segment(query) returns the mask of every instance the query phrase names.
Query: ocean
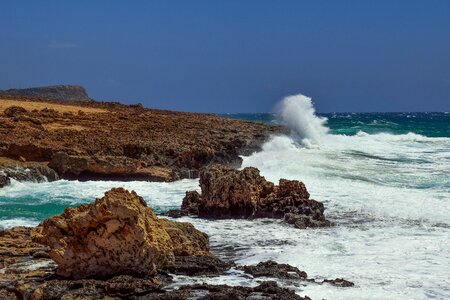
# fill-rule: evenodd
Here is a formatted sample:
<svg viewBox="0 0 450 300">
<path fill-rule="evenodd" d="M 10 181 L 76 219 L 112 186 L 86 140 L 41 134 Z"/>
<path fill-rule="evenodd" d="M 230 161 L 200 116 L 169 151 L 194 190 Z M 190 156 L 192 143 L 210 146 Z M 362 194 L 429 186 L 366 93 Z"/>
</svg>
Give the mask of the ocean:
<svg viewBox="0 0 450 300">
<path fill-rule="evenodd" d="M 355 282 L 356 288 L 339 288 L 324 284 L 282 282 L 286 286 L 294 289 L 301 295 L 307 295 L 313 299 L 450 299 L 450 113 L 348 113 L 316 114 L 309 99 L 300 95 L 284 102 L 279 114 L 227 114 L 228 117 L 275 124 L 283 123 L 291 129 L 291 133 L 273 137 L 263 145 L 262 151 L 243 158 L 243 167 L 256 166 L 267 179 L 276 182 L 281 178 L 302 180 L 306 185 L 312 198 L 324 202 L 326 215 L 335 225 L 329 228 L 299 230 L 272 219 L 246 220 L 207 220 L 185 217 L 180 220 L 191 222 L 199 229 L 209 234 L 213 251 L 222 258 L 236 261 L 240 264 L 251 264 L 269 259 L 293 265 L 308 273 L 308 277 L 320 279 L 341 277 Z M 156 212 L 162 212 L 180 205 L 186 190 L 199 190 L 198 180 L 185 180 L 170 183 L 95 181 L 82 182 L 62 180 L 45 183 L 15 182 L 0 190 L 0 228 L 7 228 L 19 225 L 36 225 L 47 217 L 61 212 L 65 207 L 91 202 L 112 187 L 122 186 L 141 195 Z M 258 282 L 233 269 L 225 275 L 219 277 L 189 279 L 177 276 L 179 284 L 195 281 L 255 286 Z"/>
</svg>

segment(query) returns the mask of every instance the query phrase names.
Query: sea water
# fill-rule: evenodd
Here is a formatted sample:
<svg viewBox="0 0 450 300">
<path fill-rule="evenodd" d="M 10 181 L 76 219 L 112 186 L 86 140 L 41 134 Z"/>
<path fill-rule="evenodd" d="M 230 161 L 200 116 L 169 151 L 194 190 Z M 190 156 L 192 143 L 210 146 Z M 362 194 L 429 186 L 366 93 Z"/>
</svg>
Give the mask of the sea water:
<svg viewBox="0 0 450 300">
<path fill-rule="evenodd" d="M 263 145 L 263 150 L 243 159 L 243 166 L 256 166 L 268 180 L 277 182 L 281 178 L 302 180 L 310 191 L 311 197 L 324 203 L 327 217 L 335 224 L 329 228 L 299 230 L 276 220 L 218 220 L 214 221 L 185 217 L 179 220 L 191 222 L 199 229 L 209 234 L 213 252 L 225 259 L 233 260 L 240 264 L 251 264 L 270 259 L 296 266 L 318 280 L 342 277 L 356 283 L 354 288 L 340 288 L 325 284 L 281 282 L 286 286 L 314 299 L 450 299 L 450 113 L 346 113 L 317 115 L 310 99 L 299 95 L 286 98 L 280 105 L 277 114 L 239 114 L 226 116 L 270 123 L 282 123 L 292 129 L 289 135 L 274 136 Z M 59 181 L 46 183 L 22 183 L 13 181 L 11 185 L 0 190 L 0 227 L 6 228 L 19 225 L 35 225 L 47 217 L 60 212 L 66 207 L 91 202 L 110 188 L 121 186 L 140 194 L 155 211 L 162 212 L 180 205 L 186 190 L 199 189 L 197 180 L 186 180 L 168 183 L 102 181 L 98 182 Z M 193 278 L 177 277 L 178 283 L 203 282 L 253 286 L 259 282 L 233 269 L 225 275 L 215 278 Z"/>
</svg>

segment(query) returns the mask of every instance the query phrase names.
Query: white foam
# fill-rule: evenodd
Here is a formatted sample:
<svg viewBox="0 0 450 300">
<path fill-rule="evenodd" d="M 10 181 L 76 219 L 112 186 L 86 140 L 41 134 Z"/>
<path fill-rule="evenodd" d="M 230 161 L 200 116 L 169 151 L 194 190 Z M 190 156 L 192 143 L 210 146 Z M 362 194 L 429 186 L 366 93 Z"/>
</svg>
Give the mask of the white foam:
<svg viewBox="0 0 450 300">
<path fill-rule="evenodd" d="M 278 106 L 278 114 L 282 122 L 286 124 L 291 129 L 293 134 L 297 136 L 305 145 L 309 145 L 320 142 L 323 137 L 327 134 L 329 129 L 325 126 L 328 119 L 316 116 L 314 107 L 310 98 L 301 94 L 285 97 Z"/>
<path fill-rule="evenodd" d="M 75 181 L 61 180 L 54 182 L 37 183 L 12 181 L 11 185 L 4 188 L 0 189 L 0 198 L 4 197 L 11 201 L 31 197 L 37 200 L 30 201 L 30 205 L 50 202 L 51 203 L 63 203 L 67 205 L 74 205 L 93 201 L 97 198 L 103 196 L 105 192 L 115 187 L 122 187 L 131 191 L 134 190 L 147 201 L 150 206 L 163 207 L 178 206 L 186 190 L 199 190 L 198 180 L 185 179 L 179 181 L 166 183 L 135 181 L 130 181 L 126 182 L 120 181 Z"/>
<path fill-rule="evenodd" d="M 19 218 L 12 218 L 10 219 L 6 219 L 0 220 L 0 229 L 4 229 L 19 226 L 25 226 L 30 227 L 35 226 L 39 224 L 39 221 L 31 219 Z"/>
</svg>

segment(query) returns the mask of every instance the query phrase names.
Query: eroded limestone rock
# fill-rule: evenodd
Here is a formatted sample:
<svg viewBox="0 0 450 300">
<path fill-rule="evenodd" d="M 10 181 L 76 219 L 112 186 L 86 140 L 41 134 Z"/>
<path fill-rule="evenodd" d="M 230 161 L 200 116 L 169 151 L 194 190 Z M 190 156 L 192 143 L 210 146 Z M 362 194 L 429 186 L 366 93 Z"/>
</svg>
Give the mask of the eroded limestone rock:
<svg viewBox="0 0 450 300">
<path fill-rule="evenodd" d="M 187 192 L 182 204 L 180 216 L 188 214 L 206 218 L 284 218 L 287 223 L 293 224 L 299 228 L 330 226 L 330 222 L 325 219 L 323 203 L 310 199 L 309 194 L 304 184 L 300 181 L 280 179 L 279 185 L 275 185 L 261 176 L 258 169 L 252 167 L 248 167 L 241 170 L 237 170 L 221 165 L 215 165 L 200 171 L 200 180 L 201 194 L 195 191 Z M 175 211 L 170 214 L 176 216 Z"/>
<path fill-rule="evenodd" d="M 189 223 L 178 223 L 157 218 L 153 211 L 148 207 L 143 199 L 134 192 L 129 192 L 122 188 L 117 188 L 105 193 L 104 197 L 96 200 L 93 204 L 80 206 L 76 208 L 68 208 L 60 215 L 54 216 L 46 220 L 33 230 L 32 235 L 33 241 L 46 245 L 50 247 L 50 256 L 58 265 L 57 274 L 64 277 L 79 279 L 93 277 L 97 278 L 108 277 L 118 274 L 139 274 L 152 276 L 162 267 L 174 262 L 175 255 L 210 255 L 207 236 L 197 230 Z"/>
</svg>

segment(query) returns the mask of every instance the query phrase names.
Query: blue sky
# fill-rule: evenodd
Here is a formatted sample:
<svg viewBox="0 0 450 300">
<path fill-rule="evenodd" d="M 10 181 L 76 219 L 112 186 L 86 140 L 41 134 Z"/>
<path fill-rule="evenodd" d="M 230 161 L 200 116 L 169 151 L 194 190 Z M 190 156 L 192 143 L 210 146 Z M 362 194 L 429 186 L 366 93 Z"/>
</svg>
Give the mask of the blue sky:
<svg viewBox="0 0 450 300">
<path fill-rule="evenodd" d="M 180 1 L 15 1 L 0 2 L 0 89 L 60 84 L 82 84 L 93 98 L 131 103 L 140 102 L 149 107 L 188 111 L 215 112 L 268 112 L 284 96 L 299 93 L 312 97 L 318 112 L 350 111 L 450 111 L 450 1 L 363 1 L 263 1 L 230 0 Z"/>
</svg>

